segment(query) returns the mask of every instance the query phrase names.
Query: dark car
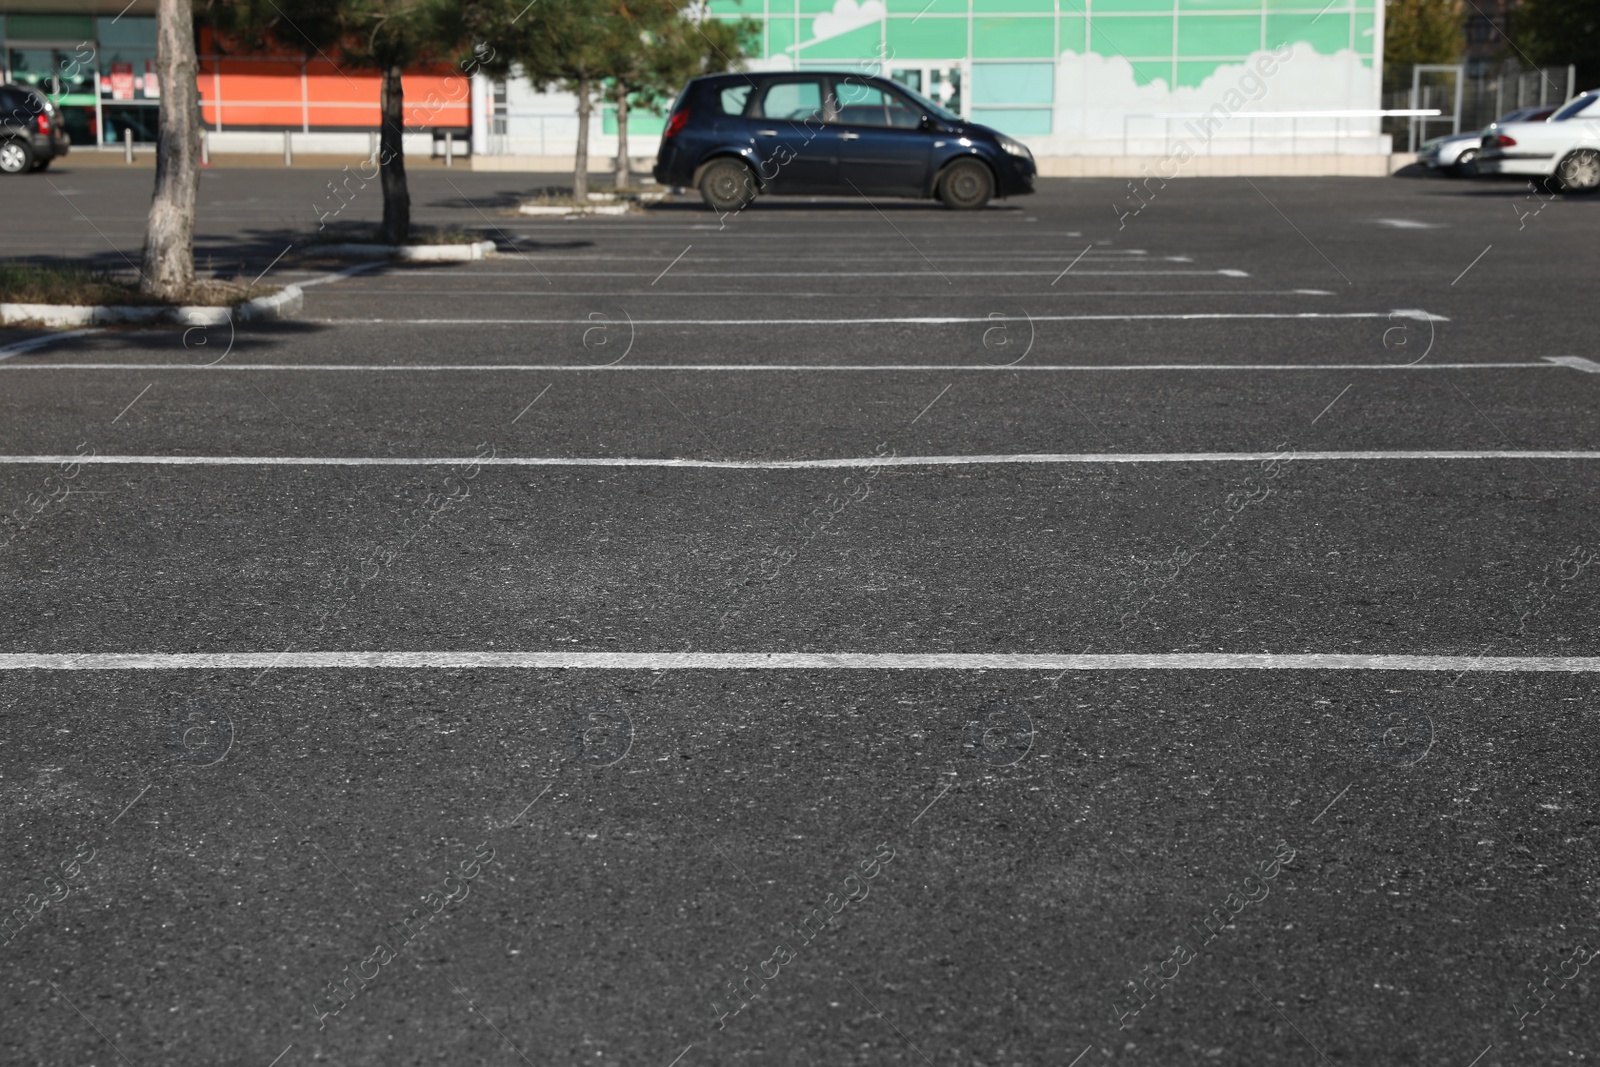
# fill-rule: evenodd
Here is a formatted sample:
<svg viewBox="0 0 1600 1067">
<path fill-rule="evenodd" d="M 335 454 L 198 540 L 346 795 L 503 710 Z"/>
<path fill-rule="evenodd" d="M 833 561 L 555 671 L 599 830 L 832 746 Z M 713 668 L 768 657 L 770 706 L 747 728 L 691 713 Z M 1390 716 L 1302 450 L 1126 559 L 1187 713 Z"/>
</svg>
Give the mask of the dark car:
<svg viewBox="0 0 1600 1067">
<path fill-rule="evenodd" d="M 1025 145 L 990 128 L 967 121 L 891 80 L 854 73 L 808 71 L 717 75 L 696 78 L 682 91 L 669 116 L 653 173 L 660 184 L 698 188 L 707 205 L 720 212 L 738 211 L 765 194 L 826 194 L 938 198 L 950 208 L 981 209 L 992 198 L 1032 193 L 1036 171 L 1032 154 Z"/>
<path fill-rule="evenodd" d="M 65 155 L 69 152 L 70 141 L 56 106 L 39 92 L 26 86 L 0 85 L 0 173 L 13 174 L 46 169 L 54 159 Z"/>
</svg>

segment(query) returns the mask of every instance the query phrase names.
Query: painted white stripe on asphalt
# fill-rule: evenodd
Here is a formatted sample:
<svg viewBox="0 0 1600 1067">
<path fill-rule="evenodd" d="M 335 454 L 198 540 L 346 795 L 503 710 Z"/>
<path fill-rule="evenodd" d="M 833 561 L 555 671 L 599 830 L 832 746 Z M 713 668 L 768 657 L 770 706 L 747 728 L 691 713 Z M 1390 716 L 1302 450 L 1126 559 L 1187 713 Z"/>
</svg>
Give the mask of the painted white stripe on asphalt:
<svg viewBox="0 0 1600 1067">
<path fill-rule="evenodd" d="M 1583 357 L 1571 356 L 1542 357 L 1552 364 L 1561 366 L 1587 373 L 1600 373 L 1600 364 Z"/>
<path fill-rule="evenodd" d="M 296 283 L 303 289 L 328 283 L 337 282 L 353 276 L 371 271 L 388 264 L 383 261 L 378 261 L 357 265 L 321 275 L 305 281 Z"/>
<path fill-rule="evenodd" d="M 707 271 L 685 271 L 678 274 L 680 278 L 802 277 L 806 278 L 935 277 L 940 276 L 929 270 L 916 271 L 805 271 L 781 272 L 747 271 L 729 272 Z M 1092 270 L 1074 271 L 1072 276 L 1220 276 L 1240 278 L 1249 276 L 1245 271 L 1227 269 L 1217 270 Z M 1061 272 L 1052 270 L 1028 271 L 961 271 L 952 270 L 938 272 L 950 276 L 986 277 L 991 276 L 1036 276 L 1053 277 Z M 615 271 L 594 272 L 561 270 L 552 272 L 558 277 L 655 277 L 649 272 Z M 469 282 L 482 275 L 473 273 L 455 275 L 460 281 Z"/>
<path fill-rule="evenodd" d="M 1168 320 L 1172 321 L 1239 320 L 1373 319 L 1397 316 L 1446 323 L 1449 318 L 1425 312 L 1397 311 L 1392 313 L 1378 312 L 1218 313 L 1161 313 L 1082 315 L 891 317 L 852 318 L 714 319 L 632 319 L 634 325 L 699 326 L 857 325 L 890 324 L 935 325 L 1006 322 Z M 472 325 L 495 324 L 520 325 L 595 325 L 592 319 L 419 318 L 413 319 L 370 318 L 329 318 L 304 320 L 333 325 Z"/>
<path fill-rule="evenodd" d="M 565 262 L 613 262 L 638 263 L 639 254 L 569 255 L 519 248 L 517 258 L 549 266 Z M 497 277 L 526 277 L 528 270 L 502 270 L 463 265 L 456 271 L 405 264 L 402 276 L 432 276 L 466 278 Z M 845 260 L 868 260 L 879 263 L 884 260 L 881 252 L 852 252 L 817 254 L 796 253 L 786 250 L 783 255 L 784 262 L 824 262 L 832 264 Z M 1007 252 L 1002 253 L 964 251 L 957 253 L 965 260 L 995 259 L 1010 262 L 1037 260 L 1059 262 L 1061 251 Z M 697 262 L 771 262 L 758 256 L 708 255 L 695 257 Z M 1105 258 L 1113 262 L 1130 254 L 1111 250 L 1092 250 L 1085 255 L 1084 262 Z M 1191 257 L 1168 257 L 1164 260 L 1171 262 L 1193 262 Z M 285 269 L 278 273 L 321 273 L 313 270 L 296 271 Z M 1130 262 L 1124 257 L 1121 262 Z"/>
<path fill-rule="evenodd" d="M 47 334 L 11 344 L 0 348 L 0 361 L 67 339 L 104 332 L 103 328 L 95 327 Z"/>
<path fill-rule="evenodd" d="M 340 295 L 387 296 L 447 296 L 455 299 L 468 298 L 497 299 L 514 298 L 625 297 L 630 301 L 651 297 L 671 299 L 678 302 L 725 297 L 768 300 L 825 298 L 836 303 L 847 300 L 871 301 L 882 298 L 876 295 L 842 291 L 757 291 L 749 289 L 716 290 L 710 289 L 679 290 L 649 289 L 558 290 L 550 288 L 527 290 L 392 288 L 340 289 Z M 1186 297 L 1226 298 L 1233 301 L 1248 297 L 1328 296 L 1332 292 L 1309 290 L 1237 290 L 1229 289 L 1167 290 L 1126 289 L 1120 290 L 1084 290 L 1058 289 L 1026 294 L 1031 303 L 1034 297 L 1052 299 Z M 942 295 L 904 293 L 896 295 L 905 300 L 948 299 Z M 972 299 L 996 300 L 1012 294 L 968 293 Z"/>
<path fill-rule="evenodd" d="M 664 372 L 939 372 L 999 372 L 1022 371 L 1070 372 L 1211 371 L 1401 371 L 1503 369 L 1553 369 L 1575 365 L 1558 359 L 1545 362 L 1501 362 L 1390 364 L 1144 364 L 1091 365 L 1079 364 L 958 365 L 950 364 L 856 364 L 852 365 L 740 364 L 498 364 L 280 364 L 222 363 L 206 366 L 177 363 L 89 363 L 15 364 L 0 371 L 55 371 L 98 370 L 215 372 L 219 371 L 408 372 L 608 372 L 631 371 Z M 1599 373 L 1600 365 L 1589 364 Z"/>
<path fill-rule="evenodd" d="M 1330 670 L 1463 672 L 1600 672 L 1600 657 L 1499 657 L 1432 655 L 1276 654 L 1178 653 L 1168 654 L 754 653 L 686 653 L 399 651 L 308 652 L 289 652 L 0 654 L 0 670 L 63 670 L 370 669 L 811 670 L 1029 670 L 1033 671 L 1156 670 Z"/>
<path fill-rule="evenodd" d="M 536 467 L 649 467 L 702 469 L 792 470 L 858 468 L 877 466 L 919 467 L 936 466 L 1106 464 L 1222 463 L 1313 460 L 1351 462 L 1382 461 L 1531 460 L 1600 460 L 1600 451 L 1544 450 L 1398 450 L 1366 451 L 1020 454 L 855 457 L 801 460 L 714 460 L 675 458 L 595 457 L 364 457 L 149 455 L 0 455 L 0 465 L 74 463 L 88 465 L 359 467 L 473 466 Z"/>
<path fill-rule="evenodd" d="M 1372 220 L 1378 224 L 1398 229 L 1422 229 L 1443 228 L 1445 224 L 1424 222 L 1420 221 L 1400 218 L 1380 218 Z"/>
</svg>

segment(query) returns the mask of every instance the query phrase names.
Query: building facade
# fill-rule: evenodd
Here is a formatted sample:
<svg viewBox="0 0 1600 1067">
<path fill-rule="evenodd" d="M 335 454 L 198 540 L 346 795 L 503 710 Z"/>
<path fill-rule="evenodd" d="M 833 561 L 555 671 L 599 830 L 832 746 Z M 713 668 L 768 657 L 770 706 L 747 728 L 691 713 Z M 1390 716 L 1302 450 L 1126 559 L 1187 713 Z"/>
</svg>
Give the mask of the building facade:
<svg viewBox="0 0 1600 1067">
<path fill-rule="evenodd" d="M 1040 157 L 1160 157 L 1182 142 L 1198 155 L 1387 155 L 1390 144 L 1369 112 L 1381 106 L 1382 4 L 1372 0 L 707 0 L 700 17 L 751 20 L 758 32 L 753 67 L 764 70 L 826 68 L 882 73 L 973 119 L 1025 140 Z M 112 0 L 0 0 L 0 32 L 7 79 L 39 86 L 59 101 L 76 144 L 153 140 L 160 89 L 155 73 L 153 0 L 123 6 Z M 289 131 L 301 152 L 364 152 L 378 120 L 379 79 L 374 72 L 343 68 L 322 57 L 227 55 L 202 33 L 200 90 L 213 150 L 272 150 Z M 547 166 L 573 153 L 577 140 L 576 102 L 569 94 L 537 91 L 525 81 L 496 82 L 435 66 L 406 75 L 408 152 L 424 150 L 432 131 L 457 130 L 478 155 Z M 663 119 L 636 110 L 629 123 L 631 153 L 652 156 Z M 614 155 L 617 130 L 613 109 L 597 106 L 591 131 L 591 157 Z"/>
<path fill-rule="evenodd" d="M 1165 154 L 1184 133 L 1186 123 L 1221 109 L 1229 115 L 1223 128 L 1213 130 L 1202 151 L 1216 155 L 1388 153 L 1375 117 L 1343 114 L 1381 107 L 1382 4 L 1367 0 L 964 0 L 709 0 L 708 18 L 750 18 L 760 30 L 755 69 L 849 69 L 886 74 L 968 117 L 1023 139 L 1042 156 L 1145 156 Z M 479 150 L 492 155 L 550 155 L 571 151 L 576 131 L 571 98 L 514 84 L 493 87 Z M 628 128 L 633 152 L 652 152 L 661 117 L 635 113 Z M 598 108 L 596 155 L 614 146 L 615 115 Z M 1261 77 L 1258 61 L 1264 54 L 1285 55 L 1270 77 Z"/>
<path fill-rule="evenodd" d="M 130 134 L 135 142 L 155 141 L 161 87 L 155 70 L 156 33 L 154 16 L 137 12 L 145 4 L 109 14 L 0 10 L 0 53 L 5 81 L 33 86 L 56 101 L 74 145 L 113 144 Z M 304 135 L 298 143 L 306 151 L 362 151 L 380 122 L 378 73 L 339 65 L 321 56 L 224 54 L 208 31 L 199 38 L 199 87 L 204 125 L 212 134 L 212 150 L 270 150 L 281 145 L 283 131 Z M 429 150 L 434 130 L 455 131 L 464 150 L 470 138 L 472 79 L 448 66 L 420 67 L 403 78 L 407 102 L 408 151 Z"/>
</svg>

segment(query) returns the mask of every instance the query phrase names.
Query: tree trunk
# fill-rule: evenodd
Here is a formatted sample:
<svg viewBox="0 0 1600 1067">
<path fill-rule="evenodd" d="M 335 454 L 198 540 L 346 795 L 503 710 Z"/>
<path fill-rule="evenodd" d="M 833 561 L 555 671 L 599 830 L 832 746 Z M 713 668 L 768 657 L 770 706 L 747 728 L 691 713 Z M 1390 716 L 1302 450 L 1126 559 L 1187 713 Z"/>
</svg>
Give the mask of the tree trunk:
<svg viewBox="0 0 1600 1067">
<path fill-rule="evenodd" d="M 620 191 L 629 188 L 629 167 L 627 122 L 629 112 L 627 91 L 625 87 L 619 87 L 616 110 L 618 134 L 618 142 L 615 173 L 615 188 Z"/>
<path fill-rule="evenodd" d="M 144 294 L 167 300 L 182 300 L 194 283 L 193 236 L 199 176 L 199 126 L 198 67 L 191 0 L 157 0 L 157 68 L 161 91 L 158 121 L 158 140 L 154 194 L 148 214 L 140 289 Z"/>
<path fill-rule="evenodd" d="M 381 186 L 383 198 L 383 217 L 379 237 L 380 244 L 407 244 L 410 227 L 410 201 L 404 161 L 404 102 L 401 65 L 391 64 L 383 68 L 380 103 L 382 119 L 379 155 Z"/>
<path fill-rule="evenodd" d="M 578 100 L 578 118 L 579 124 L 574 168 L 573 195 L 576 200 L 582 201 L 588 198 L 588 172 L 589 126 L 591 111 L 590 82 L 586 73 L 578 78 L 576 84 Z"/>
</svg>

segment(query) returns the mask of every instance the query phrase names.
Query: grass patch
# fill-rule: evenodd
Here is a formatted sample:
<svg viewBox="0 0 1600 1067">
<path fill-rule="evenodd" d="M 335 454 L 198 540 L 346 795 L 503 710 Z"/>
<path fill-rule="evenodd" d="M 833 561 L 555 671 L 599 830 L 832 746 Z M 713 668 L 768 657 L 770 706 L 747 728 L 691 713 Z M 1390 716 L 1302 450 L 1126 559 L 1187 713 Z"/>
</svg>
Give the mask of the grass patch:
<svg viewBox="0 0 1600 1067">
<path fill-rule="evenodd" d="M 20 263 L 0 263 L 0 302 L 69 305 L 162 306 L 170 302 L 140 294 L 137 279 L 68 265 L 47 265 Z M 279 291 L 277 285 L 254 285 L 242 279 L 205 278 L 197 280 L 178 305 L 230 306 Z"/>
<path fill-rule="evenodd" d="M 140 295 L 136 282 L 115 277 L 109 273 L 68 266 L 59 266 L 7 263 L 0 265 L 0 302 L 79 305 L 152 305 L 162 302 Z"/>
</svg>

